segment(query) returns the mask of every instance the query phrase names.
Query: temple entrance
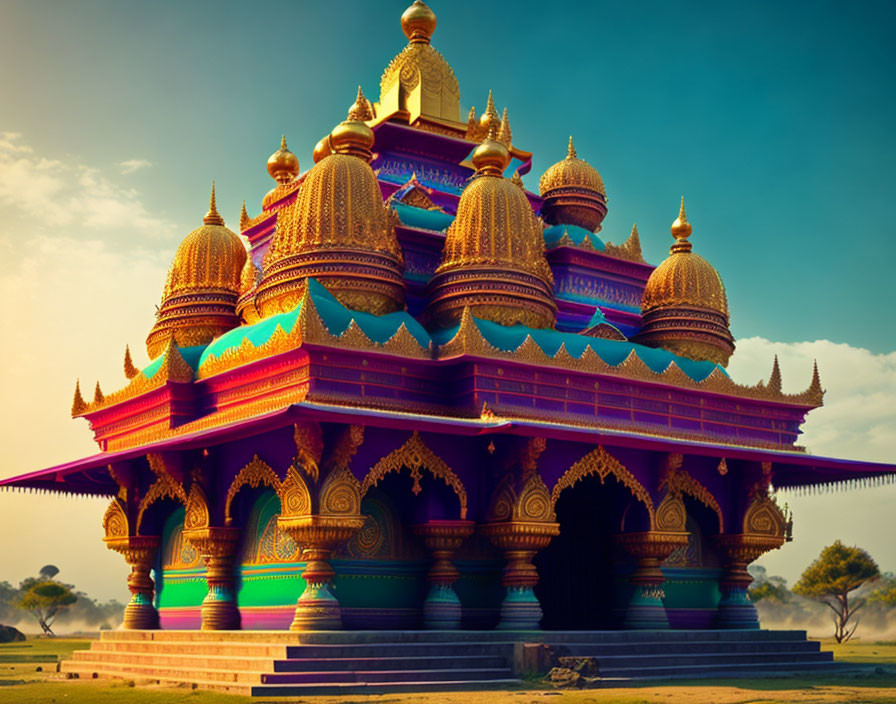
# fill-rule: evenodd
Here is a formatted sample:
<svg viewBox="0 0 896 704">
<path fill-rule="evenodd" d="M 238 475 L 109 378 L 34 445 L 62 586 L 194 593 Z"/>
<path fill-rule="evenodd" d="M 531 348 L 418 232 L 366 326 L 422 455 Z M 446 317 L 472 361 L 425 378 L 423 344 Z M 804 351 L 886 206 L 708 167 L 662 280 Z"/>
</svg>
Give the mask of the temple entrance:
<svg viewBox="0 0 896 704">
<path fill-rule="evenodd" d="M 632 492 L 611 474 L 601 480 L 600 475 L 585 476 L 573 486 L 562 491 L 554 506 L 561 533 L 532 560 L 539 572 L 539 582 L 535 590 L 544 614 L 541 624 L 544 629 L 565 629 L 600 630 L 620 628 L 621 615 L 629 598 L 625 576 L 634 565 L 633 560 L 614 544 L 614 535 L 620 533 L 623 525 L 639 524 L 650 520 L 646 508 L 632 496 Z"/>
</svg>

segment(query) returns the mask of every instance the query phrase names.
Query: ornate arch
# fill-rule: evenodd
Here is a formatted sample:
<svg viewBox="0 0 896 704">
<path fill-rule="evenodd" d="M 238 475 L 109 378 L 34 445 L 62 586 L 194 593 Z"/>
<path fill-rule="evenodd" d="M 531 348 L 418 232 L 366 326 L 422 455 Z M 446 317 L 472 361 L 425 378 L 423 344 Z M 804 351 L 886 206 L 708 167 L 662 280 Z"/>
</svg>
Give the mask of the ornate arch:
<svg viewBox="0 0 896 704">
<path fill-rule="evenodd" d="M 622 463 L 605 450 L 603 446 L 598 446 L 570 467 L 557 481 L 551 493 L 551 508 L 555 509 L 557 500 L 564 489 L 570 488 L 585 477 L 592 475 L 598 476 L 602 484 L 608 475 L 612 475 L 625 486 L 629 489 L 634 497 L 643 503 L 648 512 L 651 526 L 655 524 L 655 513 L 653 503 L 647 490 Z"/>
<path fill-rule="evenodd" d="M 668 473 L 663 483 L 667 488 L 669 494 L 683 494 L 691 497 L 717 514 L 719 525 L 719 533 L 723 532 L 725 524 L 721 507 L 715 498 L 709 490 L 685 470 L 677 469 Z"/>
<path fill-rule="evenodd" d="M 138 535 L 140 532 L 143 518 L 146 511 L 157 501 L 165 498 L 169 498 L 186 506 L 187 500 L 187 496 L 182 485 L 176 481 L 169 475 L 165 474 L 160 476 L 150 487 L 140 504 L 136 524 Z"/>
<path fill-rule="evenodd" d="M 259 458 L 257 453 L 250 462 L 240 470 L 232 482 L 227 493 L 225 503 L 225 522 L 229 523 L 231 519 L 230 511 L 232 502 L 242 487 L 247 485 L 253 488 L 257 488 L 261 485 L 266 485 L 272 488 L 282 500 L 281 492 L 282 486 L 280 479 L 269 465 Z"/>
<path fill-rule="evenodd" d="M 467 493 L 460 479 L 447 464 L 424 443 L 418 432 L 414 431 L 406 443 L 381 459 L 370 469 L 361 484 L 360 493 L 362 498 L 372 486 L 376 486 L 385 475 L 391 472 L 399 473 L 403 467 L 408 467 L 414 482 L 412 490 L 417 495 L 422 490 L 419 482 L 422 477 L 421 469 L 425 469 L 435 476 L 442 479 L 457 494 L 460 504 L 460 518 L 465 521 L 468 507 Z"/>
<path fill-rule="evenodd" d="M 768 496 L 757 495 L 753 500 L 747 510 L 743 522 L 743 533 L 749 535 L 759 535 L 779 538 L 783 541 L 787 533 L 787 520 L 775 500 Z"/>
</svg>

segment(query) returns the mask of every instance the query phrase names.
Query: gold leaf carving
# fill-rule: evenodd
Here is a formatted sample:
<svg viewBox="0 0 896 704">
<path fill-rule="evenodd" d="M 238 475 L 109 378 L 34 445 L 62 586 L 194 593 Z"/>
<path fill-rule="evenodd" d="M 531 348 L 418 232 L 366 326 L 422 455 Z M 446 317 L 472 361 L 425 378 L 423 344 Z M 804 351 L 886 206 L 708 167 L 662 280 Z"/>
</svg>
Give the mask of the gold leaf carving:
<svg viewBox="0 0 896 704">
<path fill-rule="evenodd" d="M 281 482 L 273 469 L 256 455 L 236 476 L 227 491 L 225 503 L 225 520 L 229 524 L 231 517 L 230 509 L 232 501 L 243 486 L 247 485 L 253 488 L 257 488 L 261 485 L 266 485 L 273 489 L 279 496 L 281 492 Z"/>
</svg>

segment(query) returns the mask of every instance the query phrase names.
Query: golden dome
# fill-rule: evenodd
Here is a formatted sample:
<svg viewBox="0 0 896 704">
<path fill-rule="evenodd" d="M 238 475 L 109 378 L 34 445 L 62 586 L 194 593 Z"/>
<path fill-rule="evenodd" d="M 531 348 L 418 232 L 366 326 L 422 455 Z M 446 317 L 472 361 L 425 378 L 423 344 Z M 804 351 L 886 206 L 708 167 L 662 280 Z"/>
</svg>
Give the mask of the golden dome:
<svg viewBox="0 0 896 704">
<path fill-rule="evenodd" d="M 462 192 L 456 218 L 448 228 L 440 265 L 431 283 L 430 313 L 443 325 L 458 321 L 464 307 L 470 306 L 475 316 L 508 325 L 520 323 L 533 327 L 551 327 L 556 310 L 551 290 L 553 277 L 544 255 L 543 228 L 523 190 L 502 176 L 510 158 L 507 148 L 495 139 L 493 127 L 490 135 L 473 153 L 473 162 L 478 172 Z"/>
<path fill-rule="evenodd" d="M 551 166 L 545 171 L 540 180 L 540 192 L 543 197 L 554 189 L 566 187 L 574 187 L 592 191 L 606 197 L 606 192 L 604 182 L 598 171 L 593 167 L 583 160 L 578 158 L 574 146 L 572 137 L 570 136 L 567 157 Z"/>
<path fill-rule="evenodd" d="M 670 248 L 670 256 L 654 269 L 647 282 L 642 297 L 642 327 L 635 340 L 643 344 L 662 347 L 691 358 L 711 361 L 725 365 L 734 349 L 733 339 L 729 330 L 729 312 L 726 293 L 722 280 L 715 268 L 702 257 L 692 252 L 692 244 L 687 240 L 693 230 L 687 219 L 682 197 L 680 213 L 670 229 L 676 241 Z"/>
<path fill-rule="evenodd" d="M 300 169 L 298 158 L 288 149 L 284 135 L 282 136 L 280 149 L 272 154 L 267 161 L 267 169 L 272 178 L 279 184 L 283 185 L 291 182 L 298 176 Z"/>
<path fill-rule="evenodd" d="M 599 232 L 607 210 L 606 194 L 603 180 L 596 169 L 577 157 L 572 137 L 570 137 L 567 157 L 546 170 L 540 180 L 540 191 L 544 200 L 541 211 L 542 216 L 546 222 L 552 225 L 575 225 L 593 232 Z"/>
<path fill-rule="evenodd" d="M 313 162 L 316 164 L 324 158 L 332 153 L 332 150 L 329 141 L 329 135 L 327 135 L 316 144 L 313 151 Z"/>
<path fill-rule="evenodd" d="M 430 45 L 430 40 L 436 26 L 436 16 L 421 0 L 416 0 L 403 14 L 401 20 L 402 28 L 409 39 L 409 44 L 390 62 L 381 79 L 379 104 L 377 110 L 378 115 L 387 116 L 400 111 L 407 112 L 412 123 L 421 115 L 455 122 L 459 121 L 459 85 L 452 69 L 443 56 Z"/>
<path fill-rule="evenodd" d="M 216 209 L 215 190 L 213 183 L 209 211 L 203 219 L 203 225 L 189 233 L 178 248 L 168 274 L 156 322 L 147 340 L 147 349 L 151 359 L 162 353 L 171 337 L 180 347 L 205 344 L 236 325 L 235 304 L 240 288 L 240 276 L 246 260 L 246 250 L 239 236 L 224 226 L 224 221 Z"/>
<path fill-rule="evenodd" d="M 323 157 L 306 175 L 295 201 L 281 210 L 275 234 L 264 260 L 264 274 L 256 294 L 256 305 L 264 317 L 292 308 L 301 296 L 306 278 L 315 277 L 347 307 L 377 313 L 391 312 L 403 306 L 403 285 L 400 273 L 401 251 L 394 230 L 394 222 L 384 201 L 377 179 L 368 163 L 374 141 L 373 131 L 361 121 L 347 120 L 335 128 L 327 139 L 332 154 Z"/>
<path fill-rule="evenodd" d="M 642 299 L 642 312 L 645 313 L 660 306 L 679 305 L 695 306 L 713 310 L 727 317 L 729 313 L 725 289 L 721 278 L 715 268 L 704 258 L 692 252 L 692 244 L 687 240 L 693 229 L 687 220 L 682 198 L 680 213 L 670 229 L 676 240 L 670 249 L 670 256 L 653 271 L 645 287 Z"/>
</svg>

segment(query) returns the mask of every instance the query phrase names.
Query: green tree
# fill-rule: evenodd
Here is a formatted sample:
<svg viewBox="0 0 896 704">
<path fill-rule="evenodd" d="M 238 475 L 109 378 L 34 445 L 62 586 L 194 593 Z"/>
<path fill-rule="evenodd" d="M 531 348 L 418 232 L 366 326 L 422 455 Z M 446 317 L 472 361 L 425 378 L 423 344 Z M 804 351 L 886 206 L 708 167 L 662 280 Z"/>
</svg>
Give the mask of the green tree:
<svg viewBox="0 0 896 704">
<path fill-rule="evenodd" d="M 819 557 L 806 569 L 793 589 L 794 593 L 817 600 L 828 605 L 834 613 L 835 639 L 839 642 L 849 641 L 858 626 L 858 620 L 853 618 L 865 603 L 865 599 L 856 599 L 850 605 L 849 594 L 869 580 L 876 578 L 880 574 L 877 564 L 865 550 L 857 547 L 848 547 L 838 540 L 834 544 L 823 549 Z M 851 630 L 848 624 L 854 620 Z"/>
<path fill-rule="evenodd" d="M 37 620 L 45 635 L 51 636 L 55 635 L 51 627 L 57 616 L 68 607 L 78 601 L 70 586 L 51 580 L 45 580 L 30 578 L 22 582 L 21 589 L 23 594 L 19 603 L 19 607 L 30 612 Z"/>
</svg>

